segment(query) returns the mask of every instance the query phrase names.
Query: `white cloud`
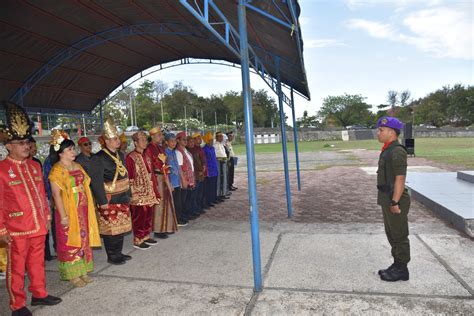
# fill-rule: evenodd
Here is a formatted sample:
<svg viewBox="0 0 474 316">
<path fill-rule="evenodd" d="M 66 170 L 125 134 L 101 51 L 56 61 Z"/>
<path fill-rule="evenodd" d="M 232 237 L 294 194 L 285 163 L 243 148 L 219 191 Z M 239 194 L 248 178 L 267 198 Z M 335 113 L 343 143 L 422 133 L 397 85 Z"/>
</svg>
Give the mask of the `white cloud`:
<svg viewBox="0 0 474 316">
<path fill-rule="evenodd" d="M 411 5 L 420 4 L 426 7 L 430 7 L 434 6 L 439 5 L 447 0 L 382 0 L 384 1 L 378 0 L 346 0 L 346 6 L 351 10 L 357 10 L 362 8 L 367 7 L 378 5 L 390 5 L 394 7 L 397 11 L 405 8 Z"/>
<path fill-rule="evenodd" d="M 321 48 L 339 46 L 347 46 L 342 41 L 331 39 L 308 39 L 304 40 L 304 48 Z"/>
<path fill-rule="evenodd" d="M 359 29 L 367 32 L 370 36 L 405 43 L 414 46 L 424 52 L 429 53 L 437 57 L 446 57 L 471 60 L 474 59 L 473 52 L 473 31 L 474 26 L 468 10 L 463 10 L 461 7 L 457 9 L 453 8 L 437 8 L 418 11 L 408 14 L 403 20 L 403 24 L 410 32 L 404 33 L 398 30 L 392 25 L 361 19 L 352 19 L 347 22 L 346 26 L 352 29 Z"/>
<path fill-rule="evenodd" d="M 351 19 L 346 24 L 348 28 L 355 29 L 360 29 L 366 31 L 370 36 L 378 38 L 389 38 L 395 35 L 394 31 L 392 26 L 388 24 L 384 24 L 377 22 L 361 19 Z"/>
<path fill-rule="evenodd" d="M 434 9 L 424 10 L 410 14 L 403 21 L 404 25 L 408 27 L 415 36 L 408 36 L 401 34 L 400 39 L 419 48 L 420 50 L 434 54 L 439 57 L 448 57 L 466 59 L 473 59 L 473 31 L 474 26 L 470 14 L 464 11 L 447 8 L 438 8 Z"/>
</svg>

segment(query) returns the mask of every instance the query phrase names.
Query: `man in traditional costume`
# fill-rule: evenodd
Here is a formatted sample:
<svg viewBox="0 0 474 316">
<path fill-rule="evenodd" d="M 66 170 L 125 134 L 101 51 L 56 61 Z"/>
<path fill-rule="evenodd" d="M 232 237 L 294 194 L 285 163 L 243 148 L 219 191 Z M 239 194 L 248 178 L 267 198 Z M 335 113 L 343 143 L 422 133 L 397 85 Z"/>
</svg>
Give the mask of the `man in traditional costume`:
<svg viewBox="0 0 474 316">
<path fill-rule="evenodd" d="M 130 188 L 128 174 L 125 164 L 125 158 L 123 154 L 119 152 L 120 143 L 119 136 L 114 122 L 110 117 L 104 124 L 104 130 L 102 134 L 104 143 L 104 148 L 95 155 L 96 159 L 91 172 L 92 181 L 91 186 L 98 208 L 98 218 L 100 233 L 102 236 L 109 263 L 118 265 L 124 264 L 126 260 L 130 260 L 131 256 L 126 255 L 122 253 L 123 246 L 124 234 L 131 231 L 131 223 L 129 206 L 130 200 Z"/>
<path fill-rule="evenodd" d="M 155 205 L 159 203 L 159 196 L 156 185 L 156 179 L 154 175 L 151 158 L 144 152 L 147 147 L 147 135 L 143 132 L 137 132 L 132 135 L 132 139 L 136 148 L 126 156 L 126 161 L 127 169 L 129 174 L 131 189 L 131 198 L 130 203 L 131 207 L 132 225 L 134 237 L 134 248 L 142 250 L 147 250 L 152 246 L 157 244 L 156 240 L 150 238 L 154 209 Z"/>
<path fill-rule="evenodd" d="M 161 129 L 158 127 L 154 127 L 149 132 L 151 140 L 145 151 L 146 155 L 151 159 L 154 173 L 156 178 L 156 183 L 159 195 L 161 199 L 160 203 L 155 206 L 153 221 L 153 229 L 156 238 L 167 239 L 169 234 L 172 234 L 178 230 L 178 222 L 177 222 L 175 206 L 173 202 L 172 189 L 169 179 L 169 167 L 166 163 L 167 156 L 166 158 L 165 148 L 163 145 L 163 135 Z"/>
<path fill-rule="evenodd" d="M 198 217 L 192 213 L 192 195 L 195 188 L 194 165 L 192 155 L 186 148 L 187 142 L 187 134 L 183 131 L 176 135 L 177 145 L 175 151 L 179 166 L 180 166 L 181 192 L 183 212 L 185 215 L 187 220 L 193 220 Z"/>
<path fill-rule="evenodd" d="M 224 136 L 222 132 L 218 131 L 216 133 L 214 145 L 216 157 L 218 162 L 218 167 L 217 190 L 217 197 L 222 201 L 229 198 L 228 196 L 229 190 L 228 192 L 227 177 L 228 167 L 227 163 L 228 159 L 226 151 L 224 145 Z"/>
<path fill-rule="evenodd" d="M 49 295 L 46 289 L 44 263 L 45 236 L 50 226 L 50 214 L 45 192 L 41 168 L 38 163 L 28 159 L 30 152 L 29 136 L 31 136 L 32 123 L 24 110 L 16 104 L 5 102 L 4 106 L 7 119 L 7 127 L 0 129 L 0 136 L 8 151 L 7 159 L 0 161 L 0 244 L 7 244 L 8 250 L 8 258 L 6 280 L 7 289 L 10 296 L 10 307 L 13 315 L 32 315 L 26 305 L 26 294 L 24 290 L 26 271 L 30 280 L 29 290 L 32 294 L 31 305 L 55 305 L 61 302 L 60 298 Z"/>
<path fill-rule="evenodd" d="M 201 135 L 198 133 L 196 133 L 191 136 L 188 136 L 186 149 L 192 154 L 194 170 L 195 180 L 195 188 L 192 195 L 192 213 L 199 216 L 201 214 L 205 213 L 202 206 L 202 198 L 203 190 L 205 175 L 205 167 L 206 163 L 203 159 L 205 159 L 205 155 L 200 145 L 196 144 L 196 138 Z"/>
</svg>

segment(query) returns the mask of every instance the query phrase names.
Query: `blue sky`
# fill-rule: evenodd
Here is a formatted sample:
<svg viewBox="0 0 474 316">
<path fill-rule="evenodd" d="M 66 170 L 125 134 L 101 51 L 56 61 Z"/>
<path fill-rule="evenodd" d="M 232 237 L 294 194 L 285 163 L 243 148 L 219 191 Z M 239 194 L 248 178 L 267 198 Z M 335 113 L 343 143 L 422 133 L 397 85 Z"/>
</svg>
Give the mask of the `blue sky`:
<svg viewBox="0 0 474 316">
<path fill-rule="evenodd" d="M 401 0 L 396 1 L 384 0 L 300 0 L 301 12 L 300 21 L 303 35 L 305 64 L 312 100 L 307 101 L 301 98 L 296 99 L 297 117 L 301 116 L 306 109 L 313 116 L 322 104 L 324 98 L 330 95 L 353 94 L 360 94 L 365 97 L 367 102 L 375 106 L 385 102 L 388 90 L 410 90 L 413 98 L 419 98 L 446 85 L 460 83 L 466 85 L 474 85 L 473 46 L 473 29 L 474 13 L 473 2 L 469 0 Z M 206 96 L 213 94 L 223 93 L 228 90 L 241 90 L 240 70 L 227 67 L 203 65 L 179 66 L 148 76 L 149 80 L 161 80 L 170 84 L 176 81 L 181 81 L 186 85 L 191 86 L 199 95 Z M 251 84 L 254 89 L 267 88 L 266 84 L 254 74 L 251 78 Z"/>
</svg>

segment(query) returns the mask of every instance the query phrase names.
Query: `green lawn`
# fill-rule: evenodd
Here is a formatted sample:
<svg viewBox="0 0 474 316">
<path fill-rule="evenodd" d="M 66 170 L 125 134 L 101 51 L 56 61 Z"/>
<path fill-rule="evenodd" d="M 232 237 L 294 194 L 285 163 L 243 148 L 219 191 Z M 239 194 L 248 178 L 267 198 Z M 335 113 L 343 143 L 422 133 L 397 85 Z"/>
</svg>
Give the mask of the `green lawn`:
<svg viewBox="0 0 474 316">
<path fill-rule="evenodd" d="M 415 152 L 416 156 L 439 162 L 461 166 L 474 170 L 474 138 L 417 138 L 415 141 Z M 379 150 L 382 145 L 375 140 L 365 140 L 361 141 L 324 141 L 302 142 L 298 143 L 300 152 L 330 151 L 334 151 L 346 149 L 362 149 Z M 259 144 L 254 146 L 257 154 L 266 153 L 275 153 L 282 152 L 281 144 Z M 245 154 L 245 144 L 234 145 L 234 150 L 236 154 Z M 293 143 L 288 143 L 288 150 L 293 153 L 294 149 Z M 329 145 L 334 145 L 334 147 L 329 147 Z"/>
</svg>

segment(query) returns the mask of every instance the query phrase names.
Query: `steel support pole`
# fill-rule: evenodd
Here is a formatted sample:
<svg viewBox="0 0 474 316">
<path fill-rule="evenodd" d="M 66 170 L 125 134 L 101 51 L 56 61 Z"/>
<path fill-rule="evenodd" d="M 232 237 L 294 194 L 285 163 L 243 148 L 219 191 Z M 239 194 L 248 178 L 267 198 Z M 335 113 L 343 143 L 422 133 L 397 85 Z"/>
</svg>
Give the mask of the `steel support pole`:
<svg viewBox="0 0 474 316">
<path fill-rule="evenodd" d="M 103 102 L 101 102 L 100 105 L 100 128 L 102 132 L 103 129 L 104 122 L 103 113 Z"/>
<path fill-rule="evenodd" d="M 249 58 L 248 49 L 246 11 L 246 0 L 239 0 L 238 9 L 238 14 L 240 41 L 241 69 L 243 90 L 244 112 L 246 143 L 246 149 L 248 176 L 248 185 L 250 213 L 250 217 L 252 244 L 254 283 L 254 291 L 258 292 L 262 291 L 261 260 L 260 255 L 259 220 L 256 180 L 255 157 L 253 138 L 253 124 L 252 103 L 250 83 Z"/>
<path fill-rule="evenodd" d="M 281 136 L 283 155 L 284 166 L 285 180 L 286 198 L 287 204 L 288 218 L 292 218 L 292 210 L 291 191 L 289 177 L 288 159 L 287 146 L 285 115 L 283 105 L 283 95 L 281 82 L 280 67 L 280 59 L 278 58 L 276 59 L 277 81 L 277 87 L 279 108 Z"/>
<path fill-rule="evenodd" d="M 297 178 L 298 191 L 301 191 L 300 170 L 299 156 L 298 143 L 298 131 L 296 123 L 295 115 L 294 98 L 293 88 L 291 88 L 291 104 L 292 112 L 293 130 L 294 140 L 295 156 L 296 160 Z"/>
</svg>

